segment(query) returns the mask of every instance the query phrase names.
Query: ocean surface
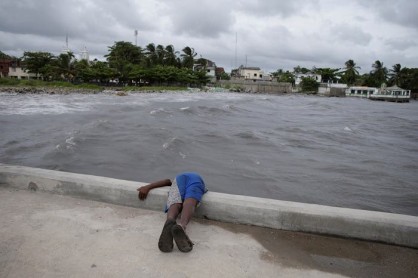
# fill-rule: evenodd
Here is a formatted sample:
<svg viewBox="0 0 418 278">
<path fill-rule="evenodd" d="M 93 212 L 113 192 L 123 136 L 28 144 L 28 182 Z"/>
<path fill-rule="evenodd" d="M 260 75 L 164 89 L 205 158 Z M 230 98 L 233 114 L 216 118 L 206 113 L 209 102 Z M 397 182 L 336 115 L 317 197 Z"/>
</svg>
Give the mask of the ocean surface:
<svg viewBox="0 0 418 278">
<path fill-rule="evenodd" d="M 418 102 L 402 103 L 377 102 L 354 98 L 330 98 L 300 95 L 287 95 L 283 96 L 225 93 L 176 92 L 131 94 L 125 98 L 109 94 L 30 95 L 0 94 L 0 163 L 28 166 L 145 182 L 174 177 L 181 171 L 195 171 L 200 173 L 211 191 L 301 202 L 406 214 L 418 216 Z"/>
</svg>

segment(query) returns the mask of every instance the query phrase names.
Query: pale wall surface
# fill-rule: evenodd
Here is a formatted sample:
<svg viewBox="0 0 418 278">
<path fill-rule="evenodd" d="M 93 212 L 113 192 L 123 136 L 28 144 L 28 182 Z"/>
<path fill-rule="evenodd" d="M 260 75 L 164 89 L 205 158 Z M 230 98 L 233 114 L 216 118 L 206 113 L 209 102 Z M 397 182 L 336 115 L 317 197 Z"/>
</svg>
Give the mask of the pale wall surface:
<svg viewBox="0 0 418 278">
<path fill-rule="evenodd" d="M 215 221 L 193 220 L 188 227 L 189 236 L 195 242 L 194 249 L 189 253 L 182 253 L 175 247 L 172 253 L 161 253 L 156 246 L 165 218 L 165 213 L 81 199 L 37 191 L 21 190 L 0 185 L 0 277 L 181 277 L 381 277 L 417 277 L 418 250 L 381 244 L 274 230 L 265 228 L 232 224 L 223 224 Z"/>
<path fill-rule="evenodd" d="M 203 202 L 197 213 L 198 217 L 225 222 L 254 225 L 276 229 L 306 232 L 382 242 L 418 248 L 418 217 L 404 215 L 308 204 L 218 193 L 214 192 L 205 193 Z M 74 196 L 116 204 L 162 211 L 166 200 L 168 188 L 164 188 L 153 190 L 145 202 L 138 202 L 136 190 L 142 184 L 138 182 L 126 181 L 94 176 L 69 173 L 33 168 L 0 164 L 0 183 L 22 189 L 29 189 Z"/>
</svg>

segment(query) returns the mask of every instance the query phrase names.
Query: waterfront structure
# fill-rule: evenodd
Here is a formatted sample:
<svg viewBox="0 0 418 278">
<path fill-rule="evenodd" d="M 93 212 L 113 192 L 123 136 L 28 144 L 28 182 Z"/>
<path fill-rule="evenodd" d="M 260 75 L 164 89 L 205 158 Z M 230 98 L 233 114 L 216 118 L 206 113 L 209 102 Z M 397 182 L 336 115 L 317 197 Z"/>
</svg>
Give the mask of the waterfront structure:
<svg viewBox="0 0 418 278">
<path fill-rule="evenodd" d="M 318 93 L 319 95 L 330 96 L 342 97 L 346 95 L 347 84 L 341 83 L 320 83 L 319 87 L 318 88 Z"/>
<path fill-rule="evenodd" d="M 355 97 L 369 98 L 371 95 L 376 94 L 378 93 L 378 89 L 374 87 L 360 86 L 353 86 L 346 89 L 345 94 L 346 96 Z"/>
<path fill-rule="evenodd" d="M 388 87 L 382 86 L 382 87 L 377 93 L 369 95 L 369 99 L 396 102 L 409 102 L 411 94 L 411 92 L 412 91 L 403 89 L 395 85 L 396 86 Z"/>
<path fill-rule="evenodd" d="M 411 95 L 411 91 L 403 89 L 397 86 L 387 87 L 383 84 L 382 88 L 378 89 L 374 87 L 359 86 L 355 86 L 349 87 L 346 91 L 346 96 L 349 96 L 365 98 L 373 100 L 391 101 L 396 102 L 409 102 Z"/>
</svg>

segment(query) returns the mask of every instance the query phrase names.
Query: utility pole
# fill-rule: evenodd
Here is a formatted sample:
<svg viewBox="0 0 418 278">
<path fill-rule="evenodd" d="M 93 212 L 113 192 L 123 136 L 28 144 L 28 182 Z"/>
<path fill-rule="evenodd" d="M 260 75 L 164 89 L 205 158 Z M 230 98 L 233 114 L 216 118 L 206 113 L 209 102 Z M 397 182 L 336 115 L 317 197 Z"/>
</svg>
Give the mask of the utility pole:
<svg viewBox="0 0 418 278">
<path fill-rule="evenodd" d="M 238 68 L 237 63 L 237 31 L 236 33 L 235 48 L 235 68 Z"/>
<path fill-rule="evenodd" d="M 135 46 L 137 46 L 137 40 L 138 34 L 138 30 L 136 30 L 134 31 L 135 39 Z"/>
</svg>

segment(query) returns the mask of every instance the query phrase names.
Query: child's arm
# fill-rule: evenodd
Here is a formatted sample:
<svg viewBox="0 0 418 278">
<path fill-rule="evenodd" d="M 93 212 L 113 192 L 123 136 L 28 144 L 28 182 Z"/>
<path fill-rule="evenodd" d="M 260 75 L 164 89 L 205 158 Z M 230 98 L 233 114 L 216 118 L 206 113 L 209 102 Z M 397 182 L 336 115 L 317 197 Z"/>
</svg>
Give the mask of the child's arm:
<svg viewBox="0 0 418 278">
<path fill-rule="evenodd" d="M 151 183 L 145 186 L 143 186 L 137 189 L 138 193 L 138 198 L 141 200 L 145 200 L 150 190 L 154 189 L 155 188 L 163 187 L 167 186 L 171 186 L 172 183 L 171 180 L 167 179 L 163 180 L 162 180 Z"/>
</svg>

